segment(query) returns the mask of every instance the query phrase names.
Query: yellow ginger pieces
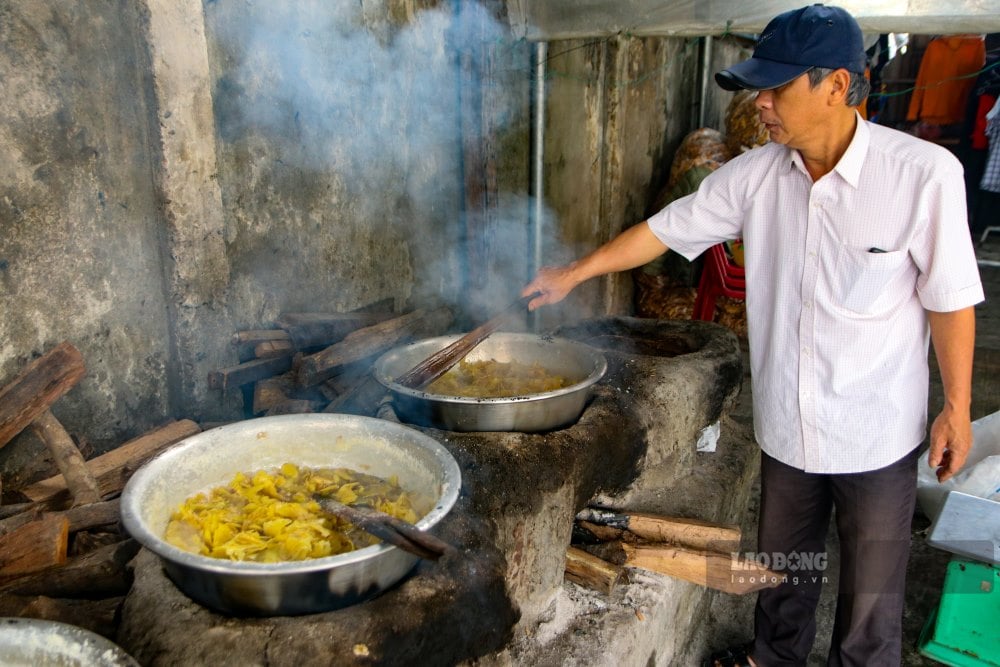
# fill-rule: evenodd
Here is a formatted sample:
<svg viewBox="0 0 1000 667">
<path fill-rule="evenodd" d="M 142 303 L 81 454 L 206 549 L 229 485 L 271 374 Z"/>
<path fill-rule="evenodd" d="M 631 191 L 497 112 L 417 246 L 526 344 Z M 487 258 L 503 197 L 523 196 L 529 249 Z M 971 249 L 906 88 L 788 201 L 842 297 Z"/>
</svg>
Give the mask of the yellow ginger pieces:
<svg viewBox="0 0 1000 667">
<path fill-rule="evenodd" d="M 561 377 L 553 374 L 538 363 L 529 365 L 517 362 L 500 362 L 492 360 L 469 362 L 462 360 L 458 365 L 430 384 L 425 390 L 431 393 L 449 396 L 480 398 L 499 398 L 541 393 L 558 389 L 568 386 L 572 383 Z"/>
<path fill-rule="evenodd" d="M 230 484 L 188 498 L 173 514 L 164 536 L 168 543 L 190 552 L 212 557 L 239 561 L 276 562 L 300 560 L 344 553 L 376 543 L 377 539 L 343 521 L 324 512 L 312 496 L 317 495 L 334 498 L 345 504 L 363 504 L 411 523 L 419 520 L 409 499 L 394 477 L 386 480 L 344 468 L 313 469 L 286 463 L 273 472 L 262 470 L 247 474 L 237 473 Z"/>
</svg>

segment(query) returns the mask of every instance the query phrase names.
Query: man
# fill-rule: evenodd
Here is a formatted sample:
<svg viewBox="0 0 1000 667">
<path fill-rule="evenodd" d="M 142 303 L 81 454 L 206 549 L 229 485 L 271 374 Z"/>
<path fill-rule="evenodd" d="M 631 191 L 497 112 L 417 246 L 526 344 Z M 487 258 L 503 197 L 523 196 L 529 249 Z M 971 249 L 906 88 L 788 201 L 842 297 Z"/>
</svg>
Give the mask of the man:
<svg viewBox="0 0 1000 667">
<path fill-rule="evenodd" d="M 760 35 L 752 58 L 715 75 L 722 88 L 758 90 L 756 105 L 771 142 L 730 161 L 705 179 L 697 192 L 679 200 L 571 265 L 543 268 L 522 293 L 542 292 L 529 307 L 557 302 L 585 279 L 642 265 L 670 248 L 691 259 L 719 241 L 744 238 L 748 323 L 756 438 L 761 447 L 761 500 L 758 552 L 805 564 L 822 551 L 833 507 L 841 546 L 840 592 L 828 664 L 833 665 L 900 665 L 901 621 L 919 445 L 924 439 L 927 420 L 929 330 L 941 371 L 946 400 L 931 428 L 929 461 L 943 482 L 962 468 L 971 443 L 970 404 L 975 305 L 984 297 L 967 225 L 962 168 L 947 150 L 905 134 L 863 121 L 854 108 L 868 95 L 862 34 L 855 20 L 841 8 L 814 5 L 776 16 Z M 801 570 L 778 587 L 760 592 L 755 610 L 755 641 L 742 653 L 732 649 L 716 664 L 805 665 L 815 634 L 815 610 L 823 577 Z"/>
</svg>

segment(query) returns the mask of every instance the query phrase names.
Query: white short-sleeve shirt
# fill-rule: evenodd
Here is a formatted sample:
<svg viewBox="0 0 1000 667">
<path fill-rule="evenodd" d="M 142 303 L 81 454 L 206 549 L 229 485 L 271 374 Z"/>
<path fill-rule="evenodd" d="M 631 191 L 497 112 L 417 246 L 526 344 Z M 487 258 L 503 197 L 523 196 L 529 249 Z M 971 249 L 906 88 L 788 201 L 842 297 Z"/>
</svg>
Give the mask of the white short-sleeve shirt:
<svg viewBox="0 0 1000 667">
<path fill-rule="evenodd" d="M 745 246 L 748 324 L 756 438 L 764 451 L 781 462 L 812 473 L 847 473 L 875 470 L 900 459 L 923 441 L 927 423 L 929 330 L 925 310 L 948 312 L 971 306 L 983 300 L 983 291 L 967 222 L 962 165 L 945 148 L 859 119 L 853 140 L 834 170 L 813 183 L 797 150 L 771 143 L 734 158 L 705 179 L 696 193 L 678 200 L 647 220 L 653 233 L 670 248 L 692 260 L 713 244 L 742 236 Z"/>
</svg>

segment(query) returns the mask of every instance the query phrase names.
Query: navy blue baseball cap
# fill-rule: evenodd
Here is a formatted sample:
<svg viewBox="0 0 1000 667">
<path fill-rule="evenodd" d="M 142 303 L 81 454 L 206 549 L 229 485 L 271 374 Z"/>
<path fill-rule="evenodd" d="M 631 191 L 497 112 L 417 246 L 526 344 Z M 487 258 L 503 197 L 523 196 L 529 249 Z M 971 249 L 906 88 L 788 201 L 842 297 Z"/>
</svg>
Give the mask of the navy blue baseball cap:
<svg viewBox="0 0 1000 667">
<path fill-rule="evenodd" d="M 776 88 L 793 80 L 813 67 L 836 69 L 843 68 L 851 72 L 865 73 L 866 57 L 862 32 L 856 20 L 842 8 L 815 4 L 780 14 L 770 21 L 758 39 L 752 57 L 715 74 L 716 81 L 722 88 L 732 91 L 743 89 L 764 90 Z"/>
</svg>

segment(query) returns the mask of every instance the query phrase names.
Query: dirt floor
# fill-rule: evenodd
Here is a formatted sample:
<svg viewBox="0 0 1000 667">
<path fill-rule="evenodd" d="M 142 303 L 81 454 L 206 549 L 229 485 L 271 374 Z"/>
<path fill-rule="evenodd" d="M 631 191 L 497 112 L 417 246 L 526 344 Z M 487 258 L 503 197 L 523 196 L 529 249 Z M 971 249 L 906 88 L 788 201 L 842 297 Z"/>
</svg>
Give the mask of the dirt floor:
<svg viewBox="0 0 1000 667">
<path fill-rule="evenodd" d="M 977 419 L 1000 410 L 1000 234 L 993 234 L 976 249 L 988 301 L 977 307 L 977 331 L 973 386 L 972 418 Z M 904 619 L 903 666 L 927 666 L 940 664 L 920 654 L 917 646 L 921 630 L 938 604 L 946 566 L 952 555 L 929 546 L 925 540 L 931 521 L 918 509 L 913 520 L 913 544 L 909 565 Z M 752 639 L 754 595 L 738 596 L 716 593 L 711 603 L 709 619 L 694 641 L 712 651 Z M 835 602 L 837 559 L 836 534 L 831 532 L 829 545 L 831 575 L 820 602 L 817 615 L 818 634 L 807 666 L 825 665 L 833 622 Z M 758 491 L 754 490 L 751 506 L 742 527 L 750 543 L 743 546 L 752 550 L 756 528 Z M 941 385 L 932 354 L 929 413 L 935 415 L 941 404 Z M 743 394 L 731 417 L 752 420 L 749 385 L 746 381 Z"/>
</svg>

